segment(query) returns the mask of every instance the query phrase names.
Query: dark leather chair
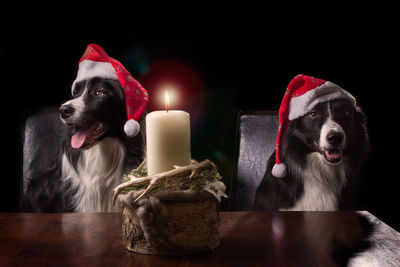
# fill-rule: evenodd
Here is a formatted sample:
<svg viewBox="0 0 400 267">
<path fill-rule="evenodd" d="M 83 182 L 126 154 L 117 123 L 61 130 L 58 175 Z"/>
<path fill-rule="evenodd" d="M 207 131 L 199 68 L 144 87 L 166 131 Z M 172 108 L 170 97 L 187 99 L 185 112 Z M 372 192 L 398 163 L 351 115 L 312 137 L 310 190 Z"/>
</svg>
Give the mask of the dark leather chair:
<svg viewBox="0 0 400 267">
<path fill-rule="evenodd" d="M 23 126 L 22 143 L 23 141 L 23 157 L 21 201 L 21 206 L 22 210 L 27 210 L 29 206 L 26 199 L 26 195 L 28 187 L 35 177 L 37 177 L 44 173 L 50 168 L 56 159 L 61 147 L 61 141 L 63 137 L 64 127 L 59 117 L 59 114 L 56 108 L 49 108 L 27 117 L 27 118 Z"/>
<path fill-rule="evenodd" d="M 240 112 L 238 116 L 238 151 L 236 173 L 232 182 L 233 186 L 232 203 L 230 208 L 234 210 L 252 210 L 253 208 L 256 190 L 265 173 L 268 159 L 273 152 L 275 148 L 276 139 L 279 125 L 279 118 L 277 112 L 265 111 L 255 111 L 251 112 Z"/>
</svg>

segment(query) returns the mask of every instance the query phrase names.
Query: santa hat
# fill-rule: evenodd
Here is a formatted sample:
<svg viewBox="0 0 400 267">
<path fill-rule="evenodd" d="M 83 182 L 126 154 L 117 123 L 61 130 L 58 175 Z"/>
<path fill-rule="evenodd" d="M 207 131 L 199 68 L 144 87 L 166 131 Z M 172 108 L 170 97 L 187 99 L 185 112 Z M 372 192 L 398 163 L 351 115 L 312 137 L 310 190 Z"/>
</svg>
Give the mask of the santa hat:
<svg viewBox="0 0 400 267">
<path fill-rule="evenodd" d="M 104 50 L 99 46 L 95 44 L 89 44 L 85 52 L 79 62 L 79 67 L 77 76 L 72 86 L 73 91 L 76 82 L 95 77 L 107 78 L 111 79 L 118 80 L 122 86 L 125 97 L 125 101 L 127 116 L 127 121 L 124 126 L 124 131 L 126 135 L 132 137 L 136 136 L 140 129 L 140 126 L 138 122 L 145 110 L 149 99 L 147 91 L 133 77 L 120 62 L 108 56 Z"/>
<path fill-rule="evenodd" d="M 290 121 L 294 120 L 309 113 L 317 104 L 337 99 L 348 99 L 355 107 L 356 103 L 355 98 L 349 93 L 337 85 L 331 82 L 301 74 L 292 79 L 288 86 L 282 101 L 279 111 L 279 126 L 278 135 L 276 141 L 276 162 L 272 170 L 272 174 L 276 177 L 284 177 L 286 174 L 286 165 L 281 160 L 281 153 L 284 142 L 285 133 L 289 125 Z"/>
</svg>

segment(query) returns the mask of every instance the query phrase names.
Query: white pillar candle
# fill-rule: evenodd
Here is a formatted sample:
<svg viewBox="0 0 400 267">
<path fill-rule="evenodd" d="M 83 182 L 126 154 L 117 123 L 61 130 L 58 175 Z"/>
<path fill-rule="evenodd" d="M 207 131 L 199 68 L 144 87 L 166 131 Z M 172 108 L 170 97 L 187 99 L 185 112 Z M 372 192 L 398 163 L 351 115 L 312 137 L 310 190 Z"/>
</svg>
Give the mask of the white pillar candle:
<svg viewBox="0 0 400 267">
<path fill-rule="evenodd" d="M 174 165 L 182 166 L 189 165 L 191 161 L 190 134 L 190 117 L 189 113 L 179 110 L 170 110 L 166 111 L 156 111 L 149 113 L 146 117 L 146 125 L 147 159 L 148 175 L 152 175 L 170 170 L 172 170 Z"/>
</svg>

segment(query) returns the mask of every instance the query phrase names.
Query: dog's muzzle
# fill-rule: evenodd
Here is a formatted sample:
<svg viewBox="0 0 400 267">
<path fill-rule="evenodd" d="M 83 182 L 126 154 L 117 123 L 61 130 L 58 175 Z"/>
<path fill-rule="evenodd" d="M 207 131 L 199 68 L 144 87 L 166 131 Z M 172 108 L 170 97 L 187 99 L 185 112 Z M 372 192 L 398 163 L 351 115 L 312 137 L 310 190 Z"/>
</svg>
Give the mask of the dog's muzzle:
<svg viewBox="0 0 400 267">
<path fill-rule="evenodd" d="M 333 164 L 340 163 L 342 159 L 343 154 L 343 150 L 346 143 L 346 139 L 343 128 L 337 123 L 329 119 L 322 127 L 320 135 L 320 139 L 319 142 L 314 142 L 317 149 L 324 157 L 327 162 Z"/>
</svg>

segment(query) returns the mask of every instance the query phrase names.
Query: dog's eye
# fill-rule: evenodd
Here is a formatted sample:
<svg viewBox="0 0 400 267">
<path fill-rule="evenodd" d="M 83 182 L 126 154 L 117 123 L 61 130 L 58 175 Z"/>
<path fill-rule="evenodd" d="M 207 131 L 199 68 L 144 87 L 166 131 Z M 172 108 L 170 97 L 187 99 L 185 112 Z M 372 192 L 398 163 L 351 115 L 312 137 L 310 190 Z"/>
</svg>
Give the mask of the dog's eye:
<svg viewBox="0 0 400 267">
<path fill-rule="evenodd" d="M 318 115 L 316 111 L 311 111 L 309 114 L 311 118 L 314 118 L 318 116 L 316 115 Z"/>
<path fill-rule="evenodd" d="M 106 96 L 106 93 L 105 92 L 100 90 L 96 90 L 95 92 L 95 96 L 97 97 L 101 97 Z"/>
<path fill-rule="evenodd" d="M 351 113 L 350 109 L 346 108 L 343 109 L 343 114 L 347 116 L 349 116 Z"/>
</svg>

